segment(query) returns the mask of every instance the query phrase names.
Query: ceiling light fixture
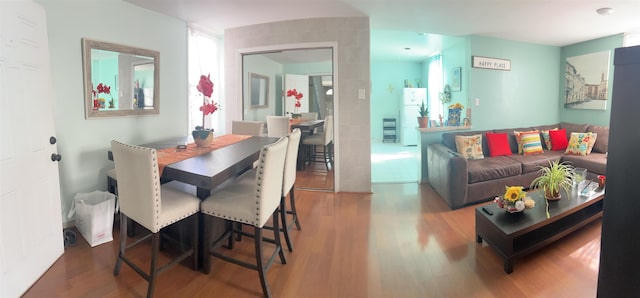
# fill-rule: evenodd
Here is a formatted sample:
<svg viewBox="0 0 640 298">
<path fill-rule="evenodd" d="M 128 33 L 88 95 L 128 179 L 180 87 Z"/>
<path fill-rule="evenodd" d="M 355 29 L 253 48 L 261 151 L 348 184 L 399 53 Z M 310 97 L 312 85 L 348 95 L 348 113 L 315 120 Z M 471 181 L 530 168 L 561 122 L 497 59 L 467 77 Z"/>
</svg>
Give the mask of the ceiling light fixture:
<svg viewBox="0 0 640 298">
<path fill-rule="evenodd" d="M 596 10 L 597 13 L 604 16 L 612 14 L 614 12 L 613 8 L 605 7 L 604 8 L 600 8 Z"/>
<path fill-rule="evenodd" d="M 408 51 L 412 49 L 409 47 L 406 47 L 403 49 Z"/>
</svg>

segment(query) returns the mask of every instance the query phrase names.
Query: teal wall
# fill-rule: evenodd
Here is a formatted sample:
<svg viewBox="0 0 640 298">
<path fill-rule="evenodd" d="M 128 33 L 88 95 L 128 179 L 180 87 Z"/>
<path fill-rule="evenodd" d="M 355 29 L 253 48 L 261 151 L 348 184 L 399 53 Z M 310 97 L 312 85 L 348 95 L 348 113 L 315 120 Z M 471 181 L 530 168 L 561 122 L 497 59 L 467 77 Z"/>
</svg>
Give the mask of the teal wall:
<svg viewBox="0 0 640 298">
<path fill-rule="evenodd" d="M 474 130 L 529 126 L 553 123 L 560 121 L 559 94 L 560 83 L 563 78 L 557 71 L 562 50 L 558 47 L 533 44 L 476 36 L 470 37 L 471 55 L 511 60 L 511 71 L 506 71 L 475 68 L 470 68 L 469 87 L 469 97 L 472 104 L 474 98 L 479 98 L 480 102 L 479 106 L 473 106 L 472 124 Z"/>
<path fill-rule="evenodd" d="M 58 151 L 64 158 L 59 164 L 62 211 L 61 219 L 65 225 L 71 225 L 72 219 L 66 217 L 75 193 L 106 189 L 106 171 L 114 167 L 113 162 L 106 159 L 111 139 L 136 144 L 146 143 L 172 137 L 184 136 L 188 133 L 187 70 L 187 26 L 185 22 L 121 1 L 73 1 L 37 0 L 45 9 L 47 16 L 47 25 L 52 77 L 54 89 L 54 113 L 58 143 Z M 161 55 L 160 62 L 160 114 L 146 116 L 85 119 L 84 110 L 84 93 L 82 69 L 81 37 L 159 51 Z M 117 16 L 117 21 L 96 21 L 96 16 Z"/>
<path fill-rule="evenodd" d="M 565 82 L 564 78 L 566 58 L 570 57 L 582 55 L 609 50 L 611 50 L 611 55 L 609 73 L 609 83 L 608 98 L 612 99 L 612 86 L 614 69 L 613 64 L 613 49 L 623 46 L 624 34 L 620 34 L 598 39 L 563 47 L 561 53 L 560 68 L 561 82 L 560 87 L 558 91 L 560 115 L 560 120 L 563 121 L 577 123 L 586 123 L 605 126 L 609 125 L 610 116 L 611 100 L 607 100 L 606 110 L 594 110 L 564 109 L 564 96 Z"/>
<path fill-rule="evenodd" d="M 409 62 L 371 61 L 371 79 L 372 83 L 371 98 L 371 136 L 372 142 L 382 142 L 382 118 L 397 118 L 399 129 L 400 110 L 402 106 L 404 82 L 405 79 L 411 81 L 415 86 L 416 80 L 420 80 L 423 88 L 427 78 L 423 78 L 423 63 L 419 62 Z"/>
<path fill-rule="evenodd" d="M 445 85 L 452 85 L 453 69 L 459 67 L 461 68 L 461 91 L 451 91 L 451 102 L 446 105 L 457 103 L 461 103 L 466 108 L 470 107 L 468 98 L 469 82 L 469 70 L 471 65 L 469 57 L 469 39 L 462 39 L 462 40 L 443 49 L 442 54 L 443 77 Z M 431 114 L 429 119 L 436 120 L 440 116 L 436 114 Z M 443 111 L 447 111 L 448 107 L 444 107 Z M 446 120 L 447 117 L 444 113 L 443 116 Z"/>
</svg>

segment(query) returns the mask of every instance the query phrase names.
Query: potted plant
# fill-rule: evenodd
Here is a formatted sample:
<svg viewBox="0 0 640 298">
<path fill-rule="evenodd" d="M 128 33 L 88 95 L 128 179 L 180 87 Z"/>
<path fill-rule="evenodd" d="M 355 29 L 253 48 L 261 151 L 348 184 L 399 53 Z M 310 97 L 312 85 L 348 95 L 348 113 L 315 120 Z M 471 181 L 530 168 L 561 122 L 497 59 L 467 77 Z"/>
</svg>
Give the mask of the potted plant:
<svg viewBox="0 0 640 298">
<path fill-rule="evenodd" d="M 532 189 L 542 189 L 545 194 L 545 198 L 552 200 L 556 200 L 561 198 L 560 190 L 569 191 L 572 185 L 574 177 L 574 170 L 573 166 L 563 163 L 558 160 L 549 162 L 549 167 L 541 167 L 539 172 L 542 176 L 537 177 L 532 181 L 531 186 Z"/>
<path fill-rule="evenodd" d="M 195 142 L 198 146 L 205 147 L 210 145 L 213 139 L 213 128 L 209 129 L 205 128 L 205 116 L 213 113 L 219 109 L 218 104 L 212 100 L 210 98 L 213 92 L 213 88 L 214 84 L 210 79 L 210 75 L 207 76 L 201 75 L 199 83 L 197 86 L 197 90 L 203 94 L 203 104 L 200 108 L 203 114 L 202 121 L 202 126 L 196 126 L 192 133 Z"/>
<path fill-rule="evenodd" d="M 428 107 L 427 109 L 424 102 L 422 102 L 418 110 L 420 115 L 417 119 L 418 119 L 419 127 L 422 128 L 427 128 L 428 126 Z"/>
</svg>

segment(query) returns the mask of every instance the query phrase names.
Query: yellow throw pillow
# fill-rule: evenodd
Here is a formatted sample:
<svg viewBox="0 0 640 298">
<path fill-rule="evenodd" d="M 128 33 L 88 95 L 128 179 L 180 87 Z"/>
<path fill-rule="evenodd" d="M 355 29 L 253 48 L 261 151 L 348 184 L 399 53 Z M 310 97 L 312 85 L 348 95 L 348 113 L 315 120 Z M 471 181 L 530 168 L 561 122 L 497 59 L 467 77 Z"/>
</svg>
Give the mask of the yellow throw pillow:
<svg viewBox="0 0 640 298">
<path fill-rule="evenodd" d="M 467 159 L 482 159 L 484 158 L 482 146 L 482 134 L 476 134 L 478 135 L 466 136 L 455 136 L 456 149 L 461 155 Z"/>
<path fill-rule="evenodd" d="M 514 131 L 514 136 L 515 136 L 518 147 L 518 154 L 524 154 L 523 147 L 523 145 L 521 135 L 525 133 L 538 133 L 537 129 L 532 131 Z"/>
<path fill-rule="evenodd" d="M 565 154 L 574 155 L 580 155 L 585 156 L 590 154 L 596 141 L 597 135 L 598 134 L 590 132 L 580 133 L 572 132 L 566 149 Z"/>
</svg>

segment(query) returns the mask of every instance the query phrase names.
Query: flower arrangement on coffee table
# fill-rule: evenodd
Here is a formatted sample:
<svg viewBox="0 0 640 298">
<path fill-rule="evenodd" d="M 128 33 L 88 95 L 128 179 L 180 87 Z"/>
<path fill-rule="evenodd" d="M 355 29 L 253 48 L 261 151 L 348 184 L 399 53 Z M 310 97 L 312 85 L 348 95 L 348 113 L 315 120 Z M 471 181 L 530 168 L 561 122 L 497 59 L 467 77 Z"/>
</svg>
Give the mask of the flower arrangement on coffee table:
<svg viewBox="0 0 640 298">
<path fill-rule="evenodd" d="M 505 194 L 501 197 L 497 197 L 493 200 L 500 208 L 510 213 L 522 212 L 526 209 L 532 209 L 535 205 L 535 201 L 527 196 L 527 194 L 522 186 L 505 186 Z"/>
</svg>

